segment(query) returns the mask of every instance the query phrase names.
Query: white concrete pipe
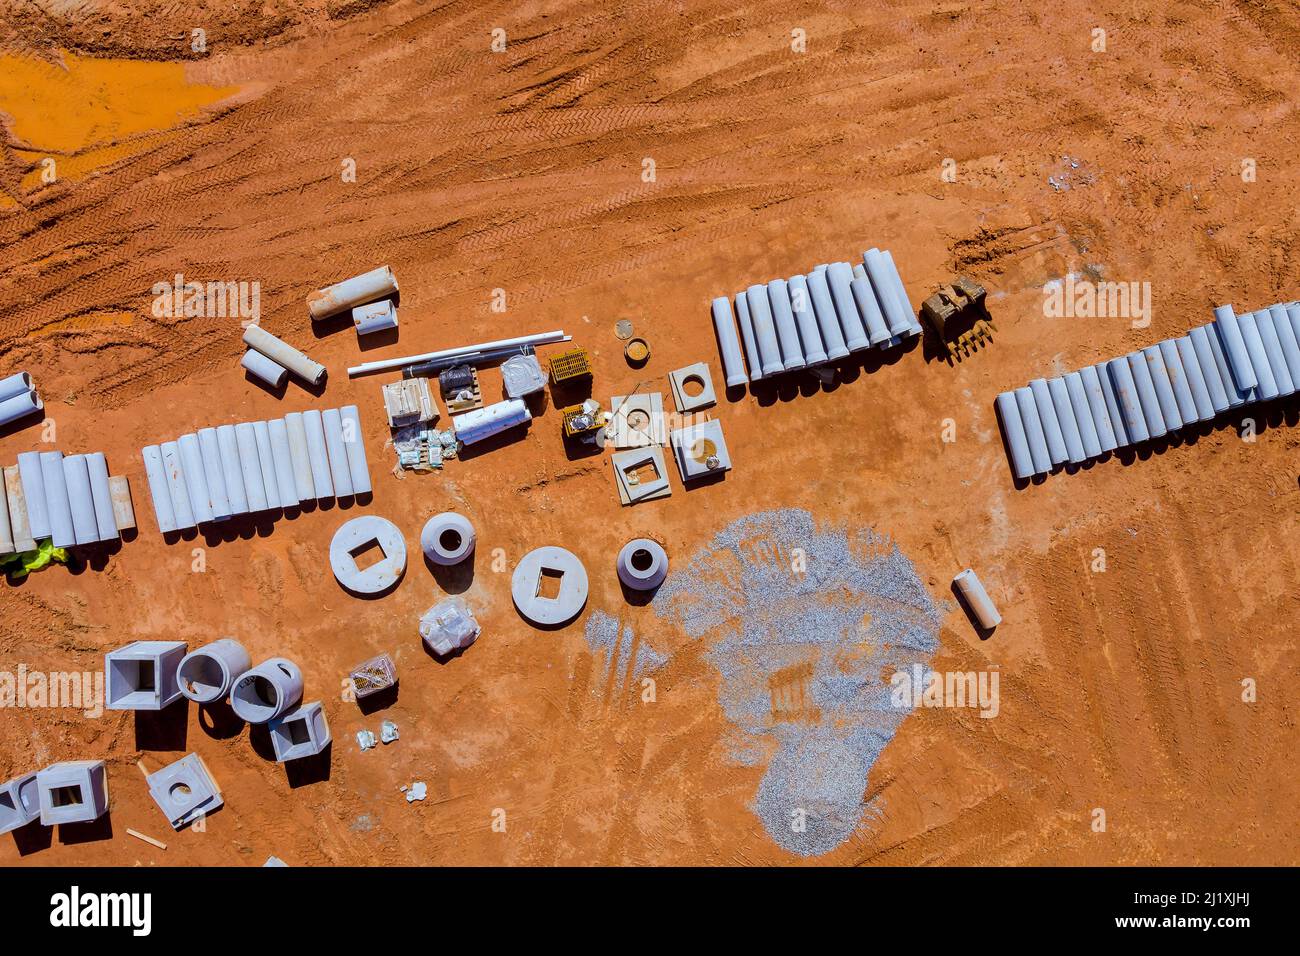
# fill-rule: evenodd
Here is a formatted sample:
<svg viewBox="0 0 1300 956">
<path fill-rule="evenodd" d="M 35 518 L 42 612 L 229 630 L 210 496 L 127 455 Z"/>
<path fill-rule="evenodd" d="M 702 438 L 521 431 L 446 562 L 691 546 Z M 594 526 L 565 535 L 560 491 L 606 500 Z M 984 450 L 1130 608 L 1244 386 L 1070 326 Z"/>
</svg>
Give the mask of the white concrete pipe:
<svg viewBox="0 0 1300 956">
<path fill-rule="evenodd" d="M 1098 380 L 1101 386 L 1111 427 L 1113 432 L 1117 448 L 1129 446 L 1133 441 L 1127 433 L 1124 418 L 1108 363 L 1100 363 L 1094 367 Z"/>
<path fill-rule="evenodd" d="M 250 422 L 253 431 L 255 443 L 257 448 L 259 468 L 262 480 L 262 487 L 266 497 L 268 511 L 282 508 L 268 425 L 263 421 Z"/>
<path fill-rule="evenodd" d="M 360 305 L 382 298 L 397 296 L 399 289 L 391 268 L 386 265 L 374 270 L 318 290 L 309 295 L 307 300 L 310 315 L 313 321 L 324 319 L 352 309 Z"/>
<path fill-rule="evenodd" d="M 474 549 L 476 538 L 474 528 L 467 518 L 455 512 L 443 512 L 430 518 L 423 528 L 420 537 L 421 549 L 427 558 L 438 565 L 449 566 L 463 562 Z"/>
<path fill-rule="evenodd" d="M 7 496 L 0 488 L 0 556 L 9 555 L 15 552 L 14 540 L 7 501 Z"/>
<path fill-rule="evenodd" d="M 1138 400 L 1150 439 L 1157 439 L 1168 433 L 1168 427 L 1165 421 L 1148 359 L 1142 351 L 1131 353 L 1126 357 L 1135 386 Z"/>
<path fill-rule="evenodd" d="M 30 533 L 35 540 L 43 540 L 51 537 L 51 529 L 45 497 L 43 474 L 39 452 L 20 452 L 17 457 L 17 464 L 20 474 Z"/>
<path fill-rule="evenodd" d="M 300 502 L 315 500 L 313 472 L 306 432 L 302 413 L 293 412 L 286 415 L 284 419 L 288 435 L 290 451 L 293 460 L 294 476 L 297 497 Z"/>
<path fill-rule="evenodd" d="M 1034 473 L 1039 474 L 1046 474 L 1051 471 L 1052 464 L 1045 436 L 1037 409 L 1037 404 L 1032 391 L 1028 386 L 1015 389 L 1017 407 L 1030 450 Z"/>
<path fill-rule="evenodd" d="M 137 525 L 129 483 L 125 476 L 109 476 L 109 486 L 115 523 L 119 533 L 124 531 L 136 529 Z"/>
<path fill-rule="evenodd" d="M 663 547 L 656 541 L 646 538 L 638 538 L 628 542 L 620 551 L 616 560 L 616 572 L 621 582 L 630 589 L 641 591 L 649 591 L 659 587 L 665 579 L 668 571 L 668 557 Z"/>
<path fill-rule="evenodd" d="M 981 629 L 990 630 L 1000 624 L 1002 619 L 984 587 L 973 570 L 968 568 L 959 573 L 954 579 L 954 584 L 974 615 Z"/>
<path fill-rule="evenodd" d="M 846 357 L 849 353 L 825 276 L 825 269 L 816 269 L 805 277 L 808 293 L 829 362 Z"/>
<path fill-rule="evenodd" d="M 1214 324 L 1219 333 L 1232 377 L 1239 391 L 1246 392 L 1257 387 L 1258 383 L 1239 323 L 1231 305 L 1222 305 L 1214 309 Z"/>
<path fill-rule="evenodd" d="M 1068 461 L 1072 464 L 1080 464 L 1086 459 L 1078 422 L 1068 392 L 1067 386 L 1063 378 L 1057 377 L 1048 381 L 1048 387 L 1058 424 L 1065 442 Z"/>
<path fill-rule="evenodd" d="M 1198 420 L 1209 421 L 1215 417 L 1216 413 L 1210 394 L 1209 388 L 1194 345 L 1189 335 L 1174 340 L 1185 373 L 1188 386 L 1191 391 Z"/>
<path fill-rule="evenodd" d="M 819 329 L 805 278 L 801 275 L 796 275 L 787 280 L 787 289 L 790 299 L 792 312 L 795 318 L 802 344 L 802 349 L 806 364 L 812 366 L 824 364 L 828 359 Z"/>
<path fill-rule="evenodd" d="M 199 438 L 196 434 L 190 433 L 179 437 L 177 441 L 185 481 L 185 485 L 195 524 L 207 524 L 214 520 L 211 496 L 206 477 L 206 469 L 202 454 Z"/>
<path fill-rule="evenodd" d="M 748 383 L 730 301 L 723 295 L 712 300 L 711 309 L 714 327 L 718 342 L 727 387 L 743 386 Z"/>
<path fill-rule="evenodd" d="M 354 404 L 340 408 L 343 427 L 343 436 L 354 496 L 359 496 L 371 493 L 372 489 L 358 409 Z"/>
<path fill-rule="evenodd" d="M 159 530 L 165 534 L 177 530 L 175 513 L 160 448 L 154 445 L 142 448 L 142 456 L 154 511 Z"/>
<path fill-rule="evenodd" d="M 909 327 L 909 335 L 914 336 L 921 334 L 922 328 L 917 317 L 917 313 L 908 296 L 906 289 L 891 253 L 889 250 L 882 250 L 881 254 L 892 278 L 898 301 L 905 311 Z"/>
<path fill-rule="evenodd" d="M 1013 392 L 1002 392 L 995 401 L 995 406 L 1002 428 L 1013 473 L 1017 479 L 1026 480 L 1034 474 L 1034 466 L 1027 439 Z"/>
<path fill-rule="evenodd" d="M 1213 329 L 1198 327 L 1190 330 L 1188 336 L 1192 343 L 1209 393 L 1210 401 L 1216 415 L 1227 411 L 1230 406 L 1227 388 L 1222 378 L 1223 371 L 1210 340 L 1214 333 Z"/>
<path fill-rule="evenodd" d="M 1188 379 L 1188 373 L 1184 367 L 1175 341 L 1171 339 L 1160 342 L 1158 347 L 1170 380 L 1180 420 L 1184 425 L 1193 424 L 1199 421 L 1199 417 Z"/>
<path fill-rule="evenodd" d="M 1092 411 L 1087 397 L 1086 390 L 1081 374 L 1075 371 L 1063 377 L 1082 443 L 1084 459 L 1091 459 L 1099 457 L 1101 453 L 1100 443 Z"/>
<path fill-rule="evenodd" d="M 870 345 L 876 346 L 889 341 L 891 334 L 888 328 L 877 297 L 869 278 L 855 277 L 850 284 L 851 290 L 859 312 L 863 316 Z"/>
<path fill-rule="evenodd" d="M 396 308 L 391 300 L 387 299 L 355 307 L 352 310 L 352 318 L 357 335 L 365 335 L 387 330 L 396 329 L 398 325 L 398 317 Z"/>
<path fill-rule="evenodd" d="M 327 409 L 322 412 L 322 422 L 324 431 L 327 457 L 330 468 L 335 498 L 347 498 L 353 496 L 351 477 L 343 435 L 341 414 L 338 409 Z"/>
<path fill-rule="evenodd" d="M 235 679 L 230 701 L 232 708 L 240 718 L 251 724 L 265 723 L 280 716 L 300 702 L 303 689 L 302 673 L 296 665 L 284 658 L 272 658 L 243 673 Z"/>
<path fill-rule="evenodd" d="M 767 283 L 767 292 L 770 308 L 774 319 L 785 371 L 790 371 L 804 368 L 806 363 L 791 305 L 787 281 L 780 279 L 773 279 Z"/>
<path fill-rule="evenodd" d="M 1115 397 L 1121 414 L 1118 419 L 1111 419 L 1121 423 L 1129 444 L 1138 444 L 1151 438 L 1132 367 L 1128 355 L 1110 360 L 1106 364 Z M 1154 403 L 1153 393 L 1151 397 Z"/>
<path fill-rule="evenodd" d="M 765 377 L 756 338 L 746 293 L 741 291 L 735 295 L 734 300 L 738 323 L 747 361 L 750 381 L 759 381 Z"/>
<path fill-rule="evenodd" d="M 1279 397 L 1286 397 L 1294 393 L 1296 389 L 1291 377 L 1271 313 L 1267 310 L 1262 310 L 1252 315 L 1279 393 Z"/>
<path fill-rule="evenodd" d="M 1063 464 L 1069 459 L 1069 455 L 1047 381 L 1042 378 L 1030 381 L 1029 385 L 1037 408 L 1039 421 L 1043 431 L 1052 465 L 1055 466 Z"/>
<path fill-rule="evenodd" d="M 99 542 L 119 539 L 119 534 L 112 497 L 110 479 L 105 454 L 97 452 L 85 455 Z"/>
<path fill-rule="evenodd" d="M 852 291 L 853 274 L 851 266 L 846 262 L 834 262 L 821 274 L 825 277 L 845 338 L 846 345 L 851 352 L 867 348 L 871 344 Z"/>
<path fill-rule="evenodd" d="M 76 546 L 76 537 L 63 466 L 61 452 L 40 452 L 42 479 L 45 492 L 45 500 L 51 528 L 51 540 L 54 546 L 64 548 Z"/>
<path fill-rule="evenodd" d="M 243 486 L 246 495 L 249 512 L 255 514 L 268 510 L 268 503 L 257 445 L 256 434 L 251 423 L 238 423 L 234 427 L 238 451 L 238 459 Z"/>
<path fill-rule="evenodd" d="M 1094 430 L 1099 446 L 1099 455 L 1116 450 L 1118 443 L 1100 374 L 1096 366 L 1087 366 L 1079 372 L 1094 426 Z"/>
<path fill-rule="evenodd" d="M 188 488 L 184 473 L 184 465 L 177 442 L 163 442 L 160 447 L 162 452 L 164 471 L 171 496 L 178 530 L 192 529 L 196 526 L 192 504 L 189 499 Z"/>
<path fill-rule="evenodd" d="M 1230 408 L 1235 408 L 1254 400 L 1253 389 L 1242 390 L 1235 380 L 1227 355 L 1222 329 L 1216 321 L 1204 327 L 1207 334 L 1207 341 L 1211 348 L 1220 372 L 1220 379 L 1224 385 Z"/>
<path fill-rule="evenodd" d="M 84 454 L 74 454 L 63 458 L 62 463 L 65 482 L 77 545 L 89 545 L 99 542 L 99 535 L 88 469 Z"/>
<path fill-rule="evenodd" d="M 532 417 L 528 407 L 522 399 L 501 402 L 456 416 L 454 423 L 457 438 L 466 444 L 471 444 L 530 421 Z"/>
<path fill-rule="evenodd" d="M 0 426 L 22 419 L 43 409 L 43 402 L 34 390 L 0 401 Z"/>
<path fill-rule="evenodd" d="M 226 698 L 236 678 L 249 672 L 251 665 L 251 657 L 241 643 L 230 638 L 221 638 L 188 653 L 180 662 L 177 668 L 176 681 L 181 692 L 186 698 L 201 704 L 210 703 Z"/>
<path fill-rule="evenodd" d="M 312 409 L 303 413 L 302 418 L 306 436 L 314 489 L 313 496 L 319 501 L 324 501 L 335 497 L 329 465 L 322 415 L 319 410 Z"/>
<path fill-rule="evenodd" d="M 305 354 L 289 345 L 257 325 L 250 325 L 245 331 L 243 340 L 246 344 L 313 385 L 319 385 L 326 377 L 326 368 L 308 358 Z"/>
<path fill-rule="evenodd" d="M 745 293 L 765 378 L 782 373 L 785 367 L 783 362 L 767 292 L 766 285 L 751 285 Z"/>
<path fill-rule="evenodd" d="M 272 388 L 278 389 L 284 385 L 289 371 L 283 366 L 260 352 L 250 348 L 244 354 L 241 360 L 241 366 L 254 377 Z"/>
<path fill-rule="evenodd" d="M 1293 391 L 1300 390 L 1300 342 L 1290 321 L 1286 308 L 1280 305 L 1270 307 L 1268 313 L 1271 318 L 1293 386 Z"/>
<path fill-rule="evenodd" d="M 199 430 L 197 436 L 199 441 L 202 466 L 210 499 L 214 521 L 224 521 L 233 515 L 226 483 L 224 468 L 217 429 L 209 426 Z"/>
<path fill-rule="evenodd" d="M 882 253 L 875 247 L 863 253 L 863 261 L 867 275 L 879 301 L 891 336 L 903 336 L 910 330 L 912 317 L 900 300 L 894 280 L 894 274 Z"/>
<path fill-rule="evenodd" d="M 1254 376 L 1257 380 L 1256 393 L 1259 400 L 1268 401 L 1279 397 L 1280 392 L 1272 370 L 1254 315 L 1249 312 L 1237 317 L 1240 332 L 1244 342 Z"/>
<path fill-rule="evenodd" d="M 224 483 L 232 516 L 242 515 L 250 513 L 247 491 L 244 484 L 242 464 L 239 453 L 237 432 L 234 425 L 223 425 L 216 428 Z"/>
<path fill-rule="evenodd" d="M 29 373 L 21 371 L 0 380 L 0 403 L 11 398 L 35 391 L 33 381 Z"/>
<path fill-rule="evenodd" d="M 266 421 L 269 435 L 281 508 L 297 507 L 301 501 L 297 493 L 297 488 L 289 442 L 287 426 L 283 418 Z"/>
<path fill-rule="evenodd" d="M 19 553 L 34 550 L 38 544 L 31 533 L 28 521 L 28 513 L 20 470 L 17 466 L 3 468 L 4 491 L 11 532 L 15 551 Z"/>
</svg>

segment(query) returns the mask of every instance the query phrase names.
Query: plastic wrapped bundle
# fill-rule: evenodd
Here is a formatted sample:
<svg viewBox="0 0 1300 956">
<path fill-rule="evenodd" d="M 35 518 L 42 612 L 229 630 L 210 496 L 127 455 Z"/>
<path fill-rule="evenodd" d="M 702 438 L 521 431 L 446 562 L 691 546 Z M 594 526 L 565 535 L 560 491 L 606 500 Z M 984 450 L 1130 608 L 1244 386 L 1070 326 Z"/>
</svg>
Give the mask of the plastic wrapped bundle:
<svg viewBox="0 0 1300 956">
<path fill-rule="evenodd" d="M 419 631 L 422 638 L 431 651 L 440 656 L 445 656 L 467 647 L 475 641 L 481 630 L 470 608 L 459 597 L 451 597 L 437 604 L 423 615 L 419 623 Z"/>
<path fill-rule="evenodd" d="M 505 390 L 508 398 L 520 398 L 540 391 L 545 387 L 546 377 L 535 355 L 516 355 L 502 363 L 501 370 Z"/>
<path fill-rule="evenodd" d="M 397 683 L 396 666 L 388 654 L 382 654 L 354 667 L 349 675 L 356 698 L 360 699 L 390 688 Z"/>
</svg>

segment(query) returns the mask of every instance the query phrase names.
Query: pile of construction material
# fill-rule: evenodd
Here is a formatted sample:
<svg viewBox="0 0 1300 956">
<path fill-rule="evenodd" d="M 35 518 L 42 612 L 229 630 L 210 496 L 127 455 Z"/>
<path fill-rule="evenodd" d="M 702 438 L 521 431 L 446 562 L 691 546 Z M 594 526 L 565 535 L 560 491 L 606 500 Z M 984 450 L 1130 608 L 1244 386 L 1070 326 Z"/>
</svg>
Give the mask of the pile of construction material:
<svg viewBox="0 0 1300 956">
<path fill-rule="evenodd" d="M 372 491 L 357 406 L 347 406 L 340 409 L 298 411 L 278 419 L 204 428 L 173 441 L 145 447 L 142 453 L 158 526 L 164 535 L 241 515 L 296 509 L 305 502 L 357 497 Z"/>
<path fill-rule="evenodd" d="M 109 475 L 105 455 L 100 453 L 63 456 L 60 451 L 19 453 L 17 465 L 3 468 L 5 493 L 0 503 L 0 556 L 36 550 L 39 542 L 48 538 L 56 548 L 68 548 L 119 540 L 121 531 L 136 527 L 128 483 L 125 477 Z"/>
<path fill-rule="evenodd" d="M 36 391 L 31 376 L 25 372 L 18 372 L 0 381 L 0 427 L 19 420 L 43 410 L 43 403 Z"/>
<path fill-rule="evenodd" d="M 922 331 L 890 252 L 872 249 L 864 253 L 862 265 L 839 262 L 818 266 L 808 274 L 754 285 L 735 295 L 735 314 L 726 296 L 713 299 L 712 312 L 728 388 L 831 362 L 870 348 L 888 348 Z M 736 334 L 736 316 L 739 320 L 740 338 Z"/>
<path fill-rule="evenodd" d="M 396 329 L 398 322 L 395 300 L 400 292 L 392 269 L 386 265 L 379 268 L 314 292 L 308 298 L 308 309 L 313 321 L 321 321 L 349 311 L 358 336 Z"/>
<path fill-rule="evenodd" d="M 1300 304 L 1291 303 L 1237 316 L 1230 305 L 1216 308 L 1214 322 L 1192 329 L 1186 336 L 1167 340 L 1132 353 L 1049 380 L 1038 379 L 1021 388 L 1000 394 L 995 402 L 1005 437 L 1012 470 L 1018 480 L 1046 474 L 1058 466 L 1083 463 L 1115 450 L 1159 438 L 1253 402 L 1266 401 L 1300 392 Z"/>
<path fill-rule="evenodd" d="M 242 367 L 252 376 L 272 388 L 282 388 L 290 371 L 312 387 L 322 385 L 326 377 L 325 367 L 309 358 L 303 353 L 265 330 L 258 325 L 250 325 L 245 331 L 243 340 L 248 348 L 241 362 Z"/>
</svg>

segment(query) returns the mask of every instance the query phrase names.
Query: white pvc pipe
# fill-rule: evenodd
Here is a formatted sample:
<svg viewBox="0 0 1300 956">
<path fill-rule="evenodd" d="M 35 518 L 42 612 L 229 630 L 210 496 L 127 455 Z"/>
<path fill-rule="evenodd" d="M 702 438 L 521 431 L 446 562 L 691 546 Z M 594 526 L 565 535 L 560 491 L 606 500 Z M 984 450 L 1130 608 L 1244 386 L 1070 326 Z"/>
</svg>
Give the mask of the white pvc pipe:
<svg viewBox="0 0 1300 956">
<path fill-rule="evenodd" d="M 289 371 L 282 365 L 256 350 L 249 348 L 241 359 L 241 366 L 254 377 L 273 388 L 277 389 L 284 385 Z"/>
<path fill-rule="evenodd" d="M 99 541 L 115 540 L 120 536 L 116 520 L 106 459 L 104 453 L 99 452 L 86 455 L 86 462 Z"/>
<path fill-rule="evenodd" d="M 183 435 L 177 440 L 188 497 L 196 524 L 210 523 L 214 517 L 201 448 L 197 435 L 192 433 Z"/>
<path fill-rule="evenodd" d="M 816 269 L 805 277 L 809 296 L 829 361 L 835 361 L 849 354 L 825 277 L 825 269 Z"/>
<path fill-rule="evenodd" d="M 349 368 L 347 373 L 352 376 L 396 369 L 405 366 L 431 360 L 464 355 L 472 352 L 516 346 L 550 344 L 569 341 L 571 337 L 564 334 L 562 329 L 550 332 L 540 333 L 469 346 L 449 349 L 417 355 L 376 361 Z"/>
<path fill-rule="evenodd" d="M 203 468 L 211 503 L 213 520 L 220 521 L 228 519 L 232 514 L 225 478 L 217 429 L 210 427 L 199 429 L 198 436 Z"/>
<path fill-rule="evenodd" d="M 785 371 L 803 369 L 807 364 L 803 353 L 789 295 L 788 284 L 785 279 L 773 279 L 766 284 L 769 303 L 775 323 Z"/>
<path fill-rule="evenodd" d="M 326 445 L 326 451 L 336 498 L 353 497 L 353 489 L 346 451 L 343 439 L 342 420 L 338 409 L 327 409 L 322 412 L 322 421 Z"/>
<path fill-rule="evenodd" d="M 988 630 L 1000 624 L 1002 619 L 984 587 L 973 570 L 968 568 L 959 573 L 954 579 L 954 583 L 974 614 L 981 628 Z"/>
<path fill-rule="evenodd" d="M 471 444 L 530 421 L 532 416 L 525 402 L 521 398 L 501 402 L 456 416 L 454 423 L 457 438 L 466 444 Z"/>
<path fill-rule="evenodd" d="M 284 419 L 288 436 L 290 452 L 292 457 L 296 492 L 297 497 L 300 503 L 315 499 L 313 474 L 306 432 L 302 413 L 293 412 L 286 415 Z"/>
<path fill-rule="evenodd" d="M 308 358 L 304 353 L 289 345 L 257 325 L 250 325 L 245 331 L 243 338 L 244 343 L 313 385 L 318 385 L 326 378 L 326 370 L 324 366 Z"/>
<path fill-rule="evenodd" d="M 45 499 L 44 482 L 39 452 L 20 452 L 17 457 L 17 466 L 20 473 L 30 536 L 39 541 L 50 537 L 51 531 L 48 510 Z"/>
<path fill-rule="evenodd" d="M 184 472 L 184 465 L 177 442 L 165 442 L 160 445 L 163 461 L 164 471 L 171 496 L 178 530 L 187 530 L 195 527 L 194 510 L 189 498 L 189 494 Z"/>
<path fill-rule="evenodd" d="M 28 511 L 20 469 L 15 465 L 3 469 L 4 488 L 10 525 L 15 551 L 19 553 L 34 550 L 38 544 L 31 533 L 28 521 Z"/>
<path fill-rule="evenodd" d="M 762 380 L 765 376 L 759 352 L 746 292 L 740 292 L 735 295 L 734 299 L 736 312 L 740 333 L 744 348 L 749 371 L 750 382 Z"/>
<path fill-rule="evenodd" d="M 250 422 L 253 429 L 262 481 L 262 486 L 266 496 L 268 510 L 278 509 L 282 507 L 282 502 L 278 487 L 278 483 L 270 438 L 269 429 L 265 421 Z"/>
<path fill-rule="evenodd" d="M 41 410 L 44 406 L 42 401 L 34 390 L 0 401 L 0 426 L 15 421 Z"/>
<path fill-rule="evenodd" d="M 889 271 L 899 304 L 904 308 L 909 327 L 908 334 L 913 336 L 918 335 L 923 331 L 917 317 L 917 313 L 909 298 L 905 287 L 891 253 L 889 250 L 883 250 L 881 254 Z"/>
<path fill-rule="evenodd" d="M 765 376 L 780 374 L 785 368 L 777 337 L 766 286 L 762 285 L 751 285 L 745 293 L 762 365 L 762 370 Z"/>
<path fill-rule="evenodd" d="M 45 493 L 45 499 L 51 527 L 51 539 L 54 546 L 63 548 L 75 546 L 76 538 L 70 505 L 68 497 L 61 452 L 40 452 L 42 477 Z"/>
<path fill-rule="evenodd" d="M 871 344 L 852 292 L 851 285 L 853 278 L 851 266 L 845 262 L 836 262 L 829 265 L 824 273 L 846 342 L 849 351 L 858 351 L 866 348 Z"/>
<path fill-rule="evenodd" d="M 281 508 L 296 507 L 300 502 L 297 491 L 287 428 L 284 419 L 274 419 L 266 422 L 269 434 Z"/>
<path fill-rule="evenodd" d="M 238 450 L 238 459 L 249 510 L 252 514 L 267 511 L 268 503 L 257 446 L 256 434 L 251 423 L 239 423 L 234 426 Z"/>
<path fill-rule="evenodd" d="M 237 434 L 234 425 L 223 425 L 216 429 L 224 483 L 232 516 L 249 514 L 249 504 L 243 480 L 243 472 L 238 447 Z"/>
<path fill-rule="evenodd" d="M 343 426 L 343 436 L 354 495 L 358 496 L 370 493 L 372 488 L 357 406 L 349 405 L 340 409 Z"/>
<path fill-rule="evenodd" d="M 151 445 L 142 449 L 142 456 L 156 519 L 160 532 L 165 534 L 176 530 L 176 519 L 163 464 L 160 447 Z"/>
<path fill-rule="evenodd" d="M 137 525 L 128 480 L 123 476 L 112 476 L 108 479 L 115 524 L 119 532 L 135 529 Z"/>
<path fill-rule="evenodd" d="M 817 322 L 805 277 L 801 275 L 796 275 L 787 280 L 786 286 L 790 299 L 792 312 L 795 318 L 801 340 L 804 357 L 808 366 L 820 365 L 827 361 L 827 356 Z"/>
<path fill-rule="evenodd" d="M 0 402 L 35 390 L 30 374 L 25 371 L 21 371 L 0 380 Z"/>
<path fill-rule="evenodd" d="M 302 413 L 303 425 L 306 432 L 309 459 L 311 466 L 314 490 L 313 495 L 319 502 L 335 497 L 330 472 L 321 411 L 312 409 Z"/>
<path fill-rule="evenodd" d="M 352 318 L 357 335 L 365 335 L 397 328 L 399 323 L 396 309 L 391 300 L 384 300 L 352 308 Z"/>
<path fill-rule="evenodd" d="M 313 321 L 323 319 L 349 310 L 359 305 L 378 299 L 398 295 L 398 286 L 391 268 L 387 265 L 318 290 L 308 296 L 308 308 Z"/>
<path fill-rule="evenodd" d="M 892 337 L 881 309 L 881 305 L 869 277 L 855 277 L 849 285 L 859 312 L 864 318 L 870 345 L 876 346 L 889 341 Z"/>
<path fill-rule="evenodd" d="M 721 296 L 712 300 L 711 309 L 715 331 L 718 339 L 724 374 L 727 387 L 744 386 L 748 381 L 742 357 L 731 306 L 727 297 Z"/>
<path fill-rule="evenodd" d="M 88 545 L 99 542 L 99 534 L 87 464 L 84 454 L 75 454 L 62 458 L 62 464 L 65 482 L 77 545 Z"/>
</svg>

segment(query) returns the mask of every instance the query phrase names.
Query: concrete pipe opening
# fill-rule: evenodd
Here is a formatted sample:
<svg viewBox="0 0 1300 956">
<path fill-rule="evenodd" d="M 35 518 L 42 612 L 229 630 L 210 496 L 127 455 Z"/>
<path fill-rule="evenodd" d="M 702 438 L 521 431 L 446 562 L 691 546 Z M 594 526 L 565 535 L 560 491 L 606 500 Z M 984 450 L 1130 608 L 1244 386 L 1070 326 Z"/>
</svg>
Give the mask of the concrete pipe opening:
<svg viewBox="0 0 1300 956">
<path fill-rule="evenodd" d="M 192 700 L 203 703 L 216 700 L 228 686 L 229 678 L 219 660 L 201 653 L 191 655 L 183 660 L 178 670 L 182 692 Z"/>
<path fill-rule="evenodd" d="M 251 724 L 265 723 L 280 716 L 298 703 L 301 699 L 303 685 L 301 674 L 295 665 L 283 659 L 275 659 L 264 662 L 237 680 L 231 695 L 231 707 L 240 718 Z"/>
<path fill-rule="evenodd" d="M 652 590 L 658 587 L 666 577 L 668 568 L 668 557 L 662 546 L 653 540 L 642 538 L 631 541 L 620 551 L 617 561 L 617 572 L 621 582 L 631 589 L 642 591 Z"/>
<path fill-rule="evenodd" d="M 472 524 L 463 516 L 454 512 L 446 512 L 431 517 L 421 532 L 421 548 L 428 560 L 440 565 L 454 565 L 466 559 L 475 546 L 476 537 Z"/>
</svg>

